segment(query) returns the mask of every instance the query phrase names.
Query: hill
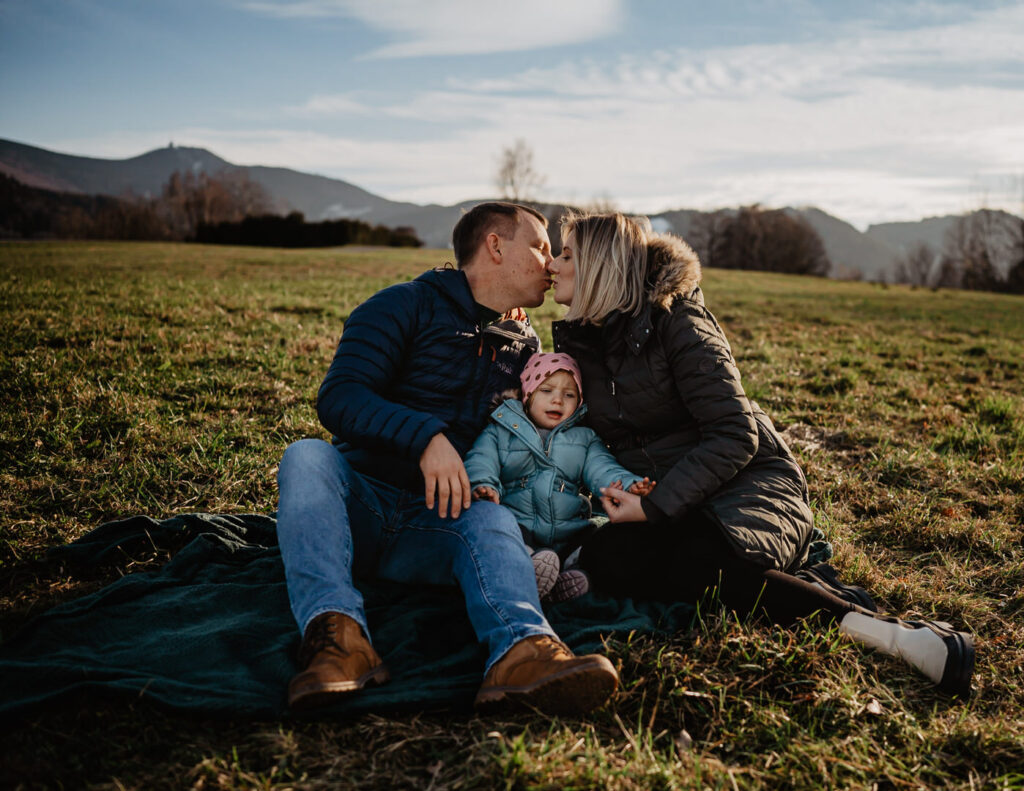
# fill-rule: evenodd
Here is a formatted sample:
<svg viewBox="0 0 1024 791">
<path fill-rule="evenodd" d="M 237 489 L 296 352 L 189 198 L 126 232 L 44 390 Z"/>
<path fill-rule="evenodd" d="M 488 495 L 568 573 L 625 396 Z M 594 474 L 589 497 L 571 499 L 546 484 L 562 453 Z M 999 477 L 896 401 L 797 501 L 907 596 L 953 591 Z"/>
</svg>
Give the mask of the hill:
<svg viewBox="0 0 1024 791">
<path fill-rule="evenodd" d="M 215 173 L 242 171 L 266 189 L 276 209 L 283 212 L 299 210 L 311 221 L 345 218 L 361 219 L 380 224 L 377 217 L 420 206 L 390 201 L 344 181 L 282 168 L 258 166 L 249 167 L 233 164 L 202 148 L 168 146 L 132 158 L 120 160 L 102 159 L 62 154 L 7 140 L 0 140 L 0 170 L 28 185 L 51 190 L 118 197 L 132 194 L 147 197 L 158 195 L 174 172 Z"/>
<path fill-rule="evenodd" d="M 937 250 L 941 249 L 948 231 L 958 219 L 958 215 L 945 215 L 925 218 L 916 222 L 895 222 L 870 225 L 864 234 L 899 252 L 909 250 L 915 243 L 925 243 Z"/>
<path fill-rule="evenodd" d="M 805 207 L 794 211 L 808 221 L 821 236 L 832 264 L 831 277 L 854 278 L 859 274 L 866 280 L 886 281 L 891 275 L 899 250 L 887 242 L 870 236 L 858 230 L 850 224 L 814 207 Z"/>
</svg>

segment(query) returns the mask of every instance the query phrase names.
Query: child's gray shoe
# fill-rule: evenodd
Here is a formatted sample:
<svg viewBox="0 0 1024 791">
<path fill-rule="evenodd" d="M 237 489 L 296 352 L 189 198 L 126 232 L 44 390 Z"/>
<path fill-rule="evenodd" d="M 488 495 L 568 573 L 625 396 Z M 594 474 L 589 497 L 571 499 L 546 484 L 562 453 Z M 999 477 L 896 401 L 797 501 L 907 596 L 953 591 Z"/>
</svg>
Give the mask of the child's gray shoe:
<svg viewBox="0 0 1024 791">
<path fill-rule="evenodd" d="M 539 597 L 543 598 L 551 592 L 559 576 L 560 566 L 559 558 L 557 553 L 548 549 L 543 549 L 533 553 L 532 558 L 536 579 Z"/>
<path fill-rule="evenodd" d="M 579 569 L 572 569 L 563 572 L 558 575 L 549 595 L 549 601 L 556 603 L 577 598 L 587 593 L 590 587 L 589 579 L 585 572 Z"/>
</svg>

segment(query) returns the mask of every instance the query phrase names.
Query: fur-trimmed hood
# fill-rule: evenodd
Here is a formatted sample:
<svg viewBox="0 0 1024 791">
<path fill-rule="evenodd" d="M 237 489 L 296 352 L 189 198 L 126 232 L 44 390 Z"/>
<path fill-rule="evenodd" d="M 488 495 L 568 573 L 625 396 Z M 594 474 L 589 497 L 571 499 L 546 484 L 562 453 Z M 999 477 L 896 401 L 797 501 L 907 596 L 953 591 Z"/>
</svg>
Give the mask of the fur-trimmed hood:
<svg viewBox="0 0 1024 791">
<path fill-rule="evenodd" d="M 648 260 L 650 268 L 650 285 L 647 293 L 648 299 L 652 304 L 668 310 L 676 296 L 689 296 L 699 284 L 702 276 L 701 267 L 697 253 L 679 237 L 669 234 L 652 234 L 648 241 Z"/>
</svg>

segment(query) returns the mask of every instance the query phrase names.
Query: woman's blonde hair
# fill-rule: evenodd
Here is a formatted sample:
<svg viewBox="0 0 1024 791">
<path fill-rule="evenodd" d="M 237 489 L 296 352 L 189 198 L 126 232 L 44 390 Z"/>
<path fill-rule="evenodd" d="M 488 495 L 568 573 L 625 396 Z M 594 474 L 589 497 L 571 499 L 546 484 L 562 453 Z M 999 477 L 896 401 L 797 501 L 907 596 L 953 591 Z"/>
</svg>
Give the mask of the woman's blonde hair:
<svg viewBox="0 0 1024 791">
<path fill-rule="evenodd" d="M 574 264 L 575 272 L 573 299 L 565 318 L 599 325 L 612 311 L 621 311 L 629 315 L 637 315 L 642 309 L 646 296 L 646 283 L 648 276 L 647 239 L 652 227 L 646 217 L 631 218 L 617 212 L 594 214 L 588 214 L 571 211 L 561 219 L 561 232 L 563 242 L 570 233 L 574 234 L 576 247 Z"/>
</svg>

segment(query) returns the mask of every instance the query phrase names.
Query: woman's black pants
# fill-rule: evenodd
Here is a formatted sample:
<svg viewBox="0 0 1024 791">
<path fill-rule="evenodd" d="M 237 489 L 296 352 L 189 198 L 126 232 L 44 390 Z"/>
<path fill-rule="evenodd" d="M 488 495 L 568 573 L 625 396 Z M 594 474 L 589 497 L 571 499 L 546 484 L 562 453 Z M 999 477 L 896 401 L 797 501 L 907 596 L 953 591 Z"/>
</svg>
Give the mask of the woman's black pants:
<svg viewBox="0 0 1024 791">
<path fill-rule="evenodd" d="M 673 602 L 687 601 L 695 604 L 714 594 L 722 604 L 744 617 L 751 614 L 769 619 L 773 623 L 788 625 L 817 611 L 838 620 L 854 609 L 853 605 L 813 584 L 786 573 L 762 567 L 740 557 L 724 536 L 721 528 L 702 513 L 692 513 L 684 519 L 655 524 L 645 522 L 610 524 L 600 527 L 583 542 L 579 563 L 588 574 L 595 590 L 613 595 Z"/>
</svg>

